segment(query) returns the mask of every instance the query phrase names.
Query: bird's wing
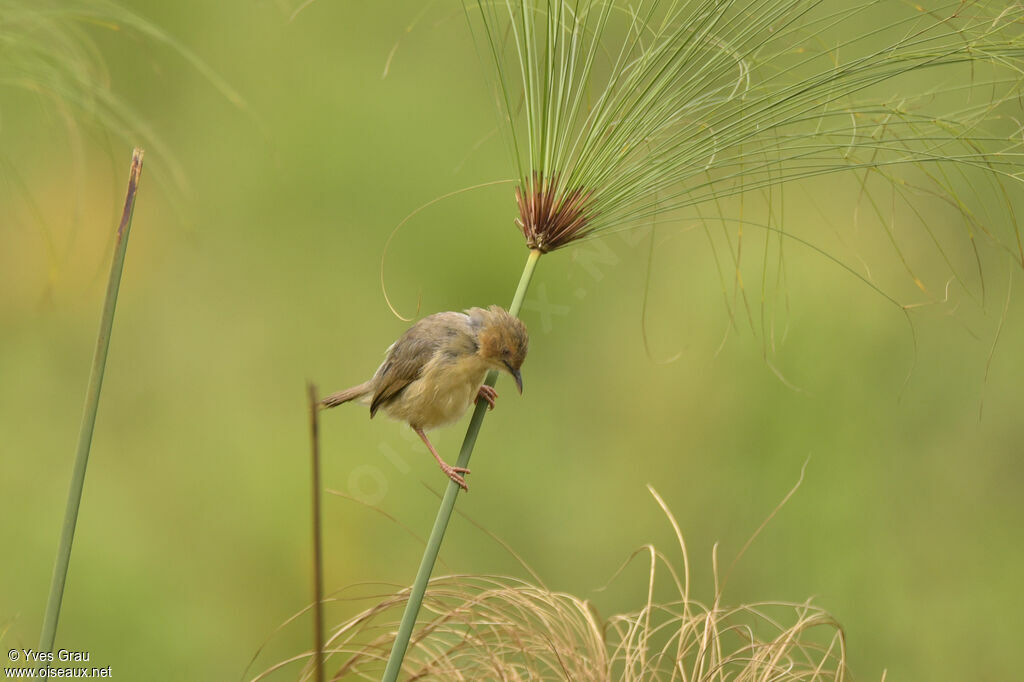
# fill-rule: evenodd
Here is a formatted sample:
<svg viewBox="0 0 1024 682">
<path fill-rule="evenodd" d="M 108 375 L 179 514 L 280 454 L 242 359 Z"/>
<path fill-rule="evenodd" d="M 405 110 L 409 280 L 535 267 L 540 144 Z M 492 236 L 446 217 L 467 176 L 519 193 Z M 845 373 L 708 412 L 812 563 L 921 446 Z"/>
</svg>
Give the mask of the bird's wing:
<svg viewBox="0 0 1024 682">
<path fill-rule="evenodd" d="M 370 407 L 371 417 L 383 405 L 395 398 L 411 383 L 419 378 L 424 368 L 441 346 L 449 337 L 448 330 L 460 326 L 464 327 L 468 325 L 468 319 L 464 314 L 448 312 L 432 315 L 422 319 L 414 325 L 393 344 L 375 377 L 376 391 L 373 396 Z"/>
</svg>

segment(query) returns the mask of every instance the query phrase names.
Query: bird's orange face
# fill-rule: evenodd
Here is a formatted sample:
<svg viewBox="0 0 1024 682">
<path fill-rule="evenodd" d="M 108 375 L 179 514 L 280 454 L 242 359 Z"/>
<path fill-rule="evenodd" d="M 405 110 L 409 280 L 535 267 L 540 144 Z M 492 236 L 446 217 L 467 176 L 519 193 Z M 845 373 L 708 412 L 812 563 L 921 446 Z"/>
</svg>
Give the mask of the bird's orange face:
<svg viewBox="0 0 1024 682">
<path fill-rule="evenodd" d="M 525 325 L 517 318 L 498 306 L 492 306 L 488 311 L 488 316 L 478 336 L 480 355 L 499 370 L 506 371 L 515 379 L 518 390 L 522 393 L 522 381 L 520 369 L 525 360 L 528 349 L 528 335 Z"/>
</svg>

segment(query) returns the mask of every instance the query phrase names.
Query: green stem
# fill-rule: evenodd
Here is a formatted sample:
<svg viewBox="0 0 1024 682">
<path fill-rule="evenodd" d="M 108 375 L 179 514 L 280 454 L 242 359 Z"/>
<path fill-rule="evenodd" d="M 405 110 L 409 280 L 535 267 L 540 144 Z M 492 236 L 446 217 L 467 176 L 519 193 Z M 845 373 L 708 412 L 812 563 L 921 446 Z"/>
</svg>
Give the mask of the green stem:
<svg viewBox="0 0 1024 682">
<path fill-rule="evenodd" d="M 433 568 L 435 564 L 460 488 L 454 481 L 449 481 L 409 596 L 383 678 L 383 682 L 396 682 Z M 467 467 L 487 409 L 486 403 L 478 402 L 472 416 L 458 457 L 457 466 Z M 518 316 L 541 253 L 533 249 L 529 256 L 509 310 L 512 315 Z M 485 380 L 485 384 L 493 387 L 497 379 L 497 372 L 490 371 Z"/>
<path fill-rule="evenodd" d="M 62 529 L 39 645 L 40 652 L 52 652 L 54 643 L 80 504 L 107 356 L 111 331 L 142 165 L 143 150 L 136 148 L 133 153 L 126 199 L 117 234 L 101 320 L 88 387 Z"/>
</svg>

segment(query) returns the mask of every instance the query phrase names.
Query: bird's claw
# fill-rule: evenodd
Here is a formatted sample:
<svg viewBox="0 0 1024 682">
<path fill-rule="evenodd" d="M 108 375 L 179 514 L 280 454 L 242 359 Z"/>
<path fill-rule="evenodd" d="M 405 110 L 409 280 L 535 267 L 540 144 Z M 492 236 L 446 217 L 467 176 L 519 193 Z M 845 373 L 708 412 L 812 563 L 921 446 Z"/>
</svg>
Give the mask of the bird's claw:
<svg viewBox="0 0 1024 682">
<path fill-rule="evenodd" d="M 471 472 L 468 468 L 460 467 L 454 467 L 450 465 L 445 465 L 441 467 L 444 472 L 449 478 L 460 486 L 463 490 L 468 492 L 468 485 L 461 474 L 467 474 Z"/>
<path fill-rule="evenodd" d="M 498 395 L 497 391 L 492 387 L 485 385 L 483 385 L 478 389 L 477 400 L 484 400 L 489 406 L 490 411 L 494 409 Z"/>
</svg>

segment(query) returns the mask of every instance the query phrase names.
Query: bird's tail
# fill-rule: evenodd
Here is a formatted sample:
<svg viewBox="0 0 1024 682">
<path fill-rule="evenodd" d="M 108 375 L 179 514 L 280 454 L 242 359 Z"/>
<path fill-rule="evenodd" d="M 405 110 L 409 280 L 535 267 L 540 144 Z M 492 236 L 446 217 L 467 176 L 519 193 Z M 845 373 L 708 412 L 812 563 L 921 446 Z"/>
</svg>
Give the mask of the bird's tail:
<svg viewBox="0 0 1024 682">
<path fill-rule="evenodd" d="M 320 401 L 321 407 L 326 408 L 334 407 L 363 397 L 370 393 L 371 389 L 371 382 L 368 381 L 364 383 L 332 394 L 327 396 Z"/>
</svg>

